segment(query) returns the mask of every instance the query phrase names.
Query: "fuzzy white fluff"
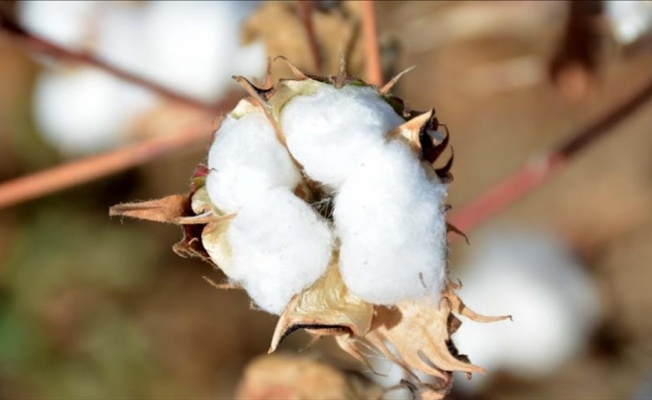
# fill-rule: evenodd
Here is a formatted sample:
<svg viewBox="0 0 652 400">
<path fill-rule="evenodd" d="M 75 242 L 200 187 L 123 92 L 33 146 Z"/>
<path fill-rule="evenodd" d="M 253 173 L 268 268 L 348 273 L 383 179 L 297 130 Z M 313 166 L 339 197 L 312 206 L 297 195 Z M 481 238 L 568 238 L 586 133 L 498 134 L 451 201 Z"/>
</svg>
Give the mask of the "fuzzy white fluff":
<svg viewBox="0 0 652 400">
<path fill-rule="evenodd" d="M 341 240 L 340 257 L 340 267 L 344 282 L 353 293 L 370 303 L 390 305 L 405 299 L 412 299 L 428 294 L 438 297 L 445 279 L 446 251 L 446 224 L 443 209 L 443 202 L 446 195 L 446 185 L 428 178 L 420 162 L 404 142 L 392 141 L 381 147 L 373 149 L 363 160 L 353 166 L 357 168 L 341 187 L 335 202 L 334 216 L 337 234 Z"/>
<path fill-rule="evenodd" d="M 38 35 L 46 37 L 58 44 L 70 48 L 78 48 L 84 46 L 84 40 L 88 40 L 87 33 L 89 21 L 101 11 L 102 2 L 86 1 L 54 1 L 22 1 L 18 2 L 19 19 L 24 26 Z"/>
<path fill-rule="evenodd" d="M 293 295 L 298 293 L 318 279 L 327 269 L 332 253 L 332 233 L 327 223 L 306 203 L 295 196 L 288 189 L 276 189 L 266 192 L 264 196 L 242 208 L 231 224 L 227 234 L 232 251 L 231 278 L 241 283 L 258 306 L 265 311 L 275 314 L 280 314 Z"/>
<path fill-rule="evenodd" d="M 34 107 L 36 122 L 46 140 L 64 154 L 72 156 L 97 152 L 117 145 L 121 139 L 119 133 L 125 130 L 137 115 L 152 104 L 154 100 L 150 93 L 141 88 L 131 86 L 101 71 L 90 69 L 84 69 L 76 72 L 62 71 L 43 72 L 37 79 L 35 86 Z"/>
<path fill-rule="evenodd" d="M 612 31 L 616 39 L 625 45 L 633 44 L 644 36 L 650 36 L 652 33 L 652 4 L 647 1 L 639 1 L 611 0 L 606 2 L 606 12 L 608 16 Z"/>
<path fill-rule="evenodd" d="M 265 192 L 276 187 L 295 188 L 301 177 L 286 148 L 278 141 L 273 127 L 262 112 L 254 112 L 237 119 L 232 116 L 227 116 L 216 133 L 216 137 L 209 151 L 208 160 L 209 173 L 206 185 L 211 202 L 226 214 L 236 212 L 247 203 L 265 195 Z"/>
<path fill-rule="evenodd" d="M 249 74 L 261 77 L 265 71 L 266 61 L 265 49 L 260 44 L 244 47 L 240 45 L 239 34 L 239 23 L 245 15 L 244 8 L 252 8 L 244 2 L 203 1 L 155 1 L 149 3 L 147 12 L 142 20 L 142 29 L 147 58 L 151 64 L 150 77 L 171 88 L 205 100 L 212 100 L 218 98 L 229 88 L 235 87 L 231 75 Z M 248 63 L 238 63 L 241 54 L 246 56 Z"/>
<path fill-rule="evenodd" d="M 26 27 L 51 40 L 67 47 L 92 53 L 116 66 L 186 94 L 208 101 L 222 97 L 228 89 L 237 87 L 230 77 L 235 74 L 261 77 L 264 71 L 267 58 L 262 43 L 240 46 L 238 30 L 240 22 L 255 4 L 247 2 L 145 2 L 134 4 L 115 2 L 73 1 L 20 1 L 18 14 Z M 125 142 L 124 128 L 128 126 L 140 115 L 158 103 L 158 97 L 132 84 L 105 75 L 89 68 L 76 66 L 61 73 L 46 72 L 37 83 L 34 94 L 35 112 L 40 131 L 46 140 L 67 155 L 78 155 L 107 149 Z M 49 59 L 39 58 L 50 66 L 55 66 Z"/>
<path fill-rule="evenodd" d="M 552 372 L 584 347 L 599 315 L 600 306 L 597 290 L 590 278 L 563 243 L 544 233 L 533 231 L 495 231 L 484 239 L 474 240 L 472 258 L 461 272 L 460 278 L 464 286 L 459 294 L 470 308 L 487 315 L 512 315 L 514 320 L 486 324 L 466 322 L 453 337 L 460 352 L 469 355 L 473 363 L 486 368 L 489 373 L 504 369 L 516 375 L 531 378 L 547 374 Z M 462 387 L 477 388 L 487 377 L 477 376 L 470 381 L 460 382 Z"/>
<path fill-rule="evenodd" d="M 387 133 L 397 126 L 404 122 L 380 96 L 377 91 L 370 88 L 347 86 L 337 89 L 329 85 L 324 85 L 311 95 L 296 96 L 285 106 L 281 113 L 281 125 L 287 138 L 288 147 L 294 156 L 303 166 L 307 174 L 312 178 L 332 188 L 339 187 L 364 157 L 367 151 L 382 146 Z"/>
</svg>

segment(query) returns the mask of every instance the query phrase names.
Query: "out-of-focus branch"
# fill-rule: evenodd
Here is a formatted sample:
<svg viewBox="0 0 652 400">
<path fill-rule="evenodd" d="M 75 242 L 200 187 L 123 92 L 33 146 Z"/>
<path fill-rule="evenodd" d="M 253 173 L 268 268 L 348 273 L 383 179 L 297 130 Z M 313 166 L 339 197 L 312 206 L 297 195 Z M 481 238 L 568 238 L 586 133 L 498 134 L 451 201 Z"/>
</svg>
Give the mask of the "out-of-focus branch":
<svg viewBox="0 0 652 400">
<path fill-rule="evenodd" d="M 150 161 L 183 148 L 208 142 L 211 132 L 206 120 L 202 119 L 172 135 L 151 138 L 116 150 L 67 163 L 9 181 L 0 183 L 0 209 L 97 179 Z"/>
<path fill-rule="evenodd" d="M 383 83 L 382 68 L 380 56 L 380 51 L 377 33 L 376 20 L 374 2 L 371 0 L 365 0 L 360 3 L 362 17 L 363 31 L 365 47 L 365 53 L 367 76 L 367 81 L 372 84 L 381 87 Z"/>
<path fill-rule="evenodd" d="M 591 144 L 636 111 L 652 98 L 652 79 L 644 85 L 644 87 L 628 100 L 595 122 L 571 137 L 571 139 L 548 153 L 531 161 L 522 168 L 509 176 L 470 203 L 457 209 L 451 214 L 450 222 L 462 231 L 467 231 L 476 227 L 489 218 L 502 211 L 542 185 L 564 167 L 571 158 Z"/>
<path fill-rule="evenodd" d="M 44 38 L 31 33 L 7 15 L 6 11 L 0 8 L 0 31 L 6 34 L 17 42 L 34 51 L 40 53 L 44 53 L 57 58 L 80 63 L 98 68 L 119 78 L 148 89 L 166 98 L 195 108 L 214 113 L 220 110 L 220 104 L 208 104 L 193 98 L 176 92 L 161 85 L 112 65 L 90 54 L 85 53 L 64 48 Z"/>
<path fill-rule="evenodd" d="M 323 61 L 313 21 L 313 7 L 312 0 L 298 0 L 298 6 L 302 22 L 305 28 L 311 54 L 314 62 L 315 72 L 319 74 L 324 74 L 323 67 Z"/>
</svg>

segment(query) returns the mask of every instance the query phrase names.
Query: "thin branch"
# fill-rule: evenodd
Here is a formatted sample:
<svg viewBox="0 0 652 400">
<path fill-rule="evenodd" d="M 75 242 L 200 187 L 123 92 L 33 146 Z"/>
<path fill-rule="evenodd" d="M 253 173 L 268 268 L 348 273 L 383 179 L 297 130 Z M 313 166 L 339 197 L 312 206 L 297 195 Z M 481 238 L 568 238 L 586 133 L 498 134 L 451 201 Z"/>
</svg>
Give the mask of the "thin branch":
<svg viewBox="0 0 652 400">
<path fill-rule="evenodd" d="M 0 183 L 0 209 L 97 179 L 150 161 L 183 148 L 209 142 L 211 131 L 203 119 L 172 135 L 152 138 L 109 152 L 64 164 L 12 180 Z"/>
<path fill-rule="evenodd" d="M 315 72 L 320 74 L 324 74 L 323 67 L 323 61 L 313 21 L 313 7 L 312 0 L 298 0 L 298 5 L 301 18 L 305 29 L 309 44 L 310 51 L 314 62 Z"/>
<path fill-rule="evenodd" d="M 44 38 L 30 32 L 18 23 L 9 17 L 6 12 L 0 9 L 0 30 L 19 43 L 30 49 L 39 53 L 44 53 L 57 58 L 80 63 L 98 68 L 116 77 L 148 89 L 168 99 L 202 110 L 214 113 L 220 109 L 220 104 L 209 104 L 179 93 L 165 87 L 155 82 L 149 80 L 110 64 L 90 54 L 64 48 Z"/>
<path fill-rule="evenodd" d="M 521 169 L 512 174 L 470 203 L 454 211 L 450 218 L 450 222 L 462 231 L 467 231 L 476 227 L 489 218 L 515 203 L 534 190 L 540 187 L 565 166 L 574 156 L 607 133 L 612 131 L 611 129 L 631 115 L 652 98 L 652 79 L 641 90 L 618 107 L 576 134 L 571 136 L 570 140 L 548 153 L 529 162 Z"/>
<path fill-rule="evenodd" d="M 363 29 L 365 48 L 367 79 L 369 83 L 380 87 L 383 83 L 382 68 L 380 57 L 380 51 L 377 34 L 376 21 L 374 2 L 371 0 L 365 0 L 360 3 L 361 8 Z"/>
</svg>

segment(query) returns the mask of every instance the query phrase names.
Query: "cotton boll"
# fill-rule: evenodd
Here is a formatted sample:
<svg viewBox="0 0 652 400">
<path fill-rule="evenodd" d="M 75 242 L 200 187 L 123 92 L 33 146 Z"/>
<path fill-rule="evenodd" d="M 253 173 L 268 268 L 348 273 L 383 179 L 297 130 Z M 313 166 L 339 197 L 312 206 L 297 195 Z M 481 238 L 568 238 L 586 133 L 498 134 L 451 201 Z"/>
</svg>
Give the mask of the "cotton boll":
<svg viewBox="0 0 652 400">
<path fill-rule="evenodd" d="M 650 35 L 652 28 L 652 3 L 648 1 L 626 1 L 622 0 L 614 1 L 606 1 L 606 12 L 609 18 L 613 33 L 617 40 L 626 45 L 634 43 L 646 35 Z"/>
<path fill-rule="evenodd" d="M 147 54 L 151 66 L 150 77 L 171 88 L 207 101 L 220 97 L 232 81 L 231 76 L 239 71 L 234 70 L 233 66 L 239 47 L 239 23 L 242 16 L 236 3 L 215 1 L 164 2 L 149 3 L 147 13 L 142 23 Z M 265 58 L 264 53 L 257 58 L 260 63 L 256 75 L 263 74 L 265 66 Z"/>
<path fill-rule="evenodd" d="M 146 56 L 147 50 L 143 39 L 142 22 L 148 11 L 148 3 L 140 4 L 108 3 L 104 9 L 95 27 L 97 32 L 94 49 L 94 53 L 100 58 L 129 72 L 148 78 L 153 67 Z"/>
<path fill-rule="evenodd" d="M 257 200 L 242 208 L 232 222 L 228 232 L 228 241 L 232 249 L 231 278 L 242 283 L 249 294 L 259 307 L 268 312 L 275 314 L 280 314 L 293 295 L 298 293 L 318 279 L 327 269 L 332 254 L 332 237 L 328 224 L 306 203 L 295 196 L 287 189 L 272 189 Z"/>
<path fill-rule="evenodd" d="M 548 374 L 576 353 L 581 350 L 596 323 L 599 312 L 598 294 L 589 277 L 562 243 L 547 235 L 535 232 L 494 232 L 491 238 L 483 242 L 474 241 L 475 254 L 472 260 L 461 272 L 462 289 L 460 294 L 469 306 L 484 314 L 493 315 L 511 314 L 514 320 L 487 324 L 466 322 L 453 337 L 460 352 L 469 355 L 472 362 L 485 368 L 490 372 L 503 368 L 518 376 L 529 378 Z M 483 383 L 483 377 L 475 377 L 470 381 L 461 383 L 462 387 L 474 388 Z"/>
<path fill-rule="evenodd" d="M 340 264 L 343 280 L 352 293 L 371 303 L 389 305 L 405 299 L 412 299 L 429 294 L 438 296 L 444 284 L 446 263 L 446 225 L 442 202 L 446 194 L 446 185 L 429 179 L 419 160 L 403 142 L 393 141 L 370 152 L 341 187 L 335 202 L 334 215 L 337 236 L 341 239 Z"/>
<path fill-rule="evenodd" d="M 152 100 L 152 96 L 142 89 L 128 85 L 101 71 L 83 68 L 76 70 L 67 70 L 42 73 L 37 79 L 34 96 L 34 109 L 36 121 L 45 139 L 65 154 L 72 155 L 91 153 L 113 147 L 120 142 L 120 134 L 143 108 L 147 108 Z"/>
<path fill-rule="evenodd" d="M 74 49 L 82 48 L 88 38 L 88 29 L 93 25 L 89 24 L 102 8 L 102 2 L 86 1 L 66 1 L 19 1 L 18 8 L 20 21 L 27 29 L 60 45 Z"/>
<path fill-rule="evenodd" d="M 302 178 L 285 147 L 278 141 L 273 127 L 262 112 L 252 112 L 238 119 L 232 116 L 227 116 L 216 133 L 216 137 L 209 152 L 208 159 L 209 174 L 207 179 L 206 186 L 211 200 L 215 206 L 225 213 L 237 212 L 242 206 L 264 195 L 266 191 L 278 187 L 294 189 Z"/>
<path fill-rule="evenodd" d="M 348 86 L 338 89 L 328 85 L 322 85 L 314 94 L 297 96 L 290 100 L 281 113 L 281 125 L 286 136 L 289 149 L 298 162 L 302 164 L 307 174 L 312 178 L 334 188 L 339 187 L 364 157 L 367 151 L 382 146 L 388 132 L 404 122 L 373 88 Z"/>
</svg>

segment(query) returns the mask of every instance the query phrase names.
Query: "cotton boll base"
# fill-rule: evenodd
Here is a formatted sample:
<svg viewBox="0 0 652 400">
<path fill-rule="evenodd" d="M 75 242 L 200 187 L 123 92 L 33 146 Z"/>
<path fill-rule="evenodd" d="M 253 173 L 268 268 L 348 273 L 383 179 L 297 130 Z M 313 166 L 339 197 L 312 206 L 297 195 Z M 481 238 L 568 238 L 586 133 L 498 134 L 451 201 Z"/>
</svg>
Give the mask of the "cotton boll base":
<svg viewBox="0 0 652 400">
<path fill-rule="evenodd" d="M 428 295 L 438 296 L 443 287 L 446 274 L 446 224 L 443 209 L 443 200 L 446 194 L 446 185 L 429 179 L 420 162 L 404 143 L 393 141 L 369 153 L 352 175 L 342 186 L 336 199 L 334 213 L 337 233 L 341 241 L 340 252 L 340 267 L 344 282 L 354 294 L 371 303 L 390 305 L 402 300 Z"/>
<path fill-rule="evenodd" d="M 232 116 L 226 116 L 216 134 L 215 139 L 209 152 L 208 161 L 209 174 L 206 182 L 206 186 L 212 203 L 225 213 L 237 212 L 246 203 L 255 200 L 269 190 L 278 187 L 294 189 L 300 181 L 301 177 L 287 150 L 277 139 L 273 127 L 262 112 L 251 112 L 238 119 Z"/>
<path fill-rule="evenodd" d="M 258 306 L 269 313 L 280 314 L 291 298 L 318 279 L 326 270 L 330 262 L 332 250 L 332 238 L 329 226 L 309 206 L 286 189 L 275 189 L 267 192 L 264 196 L 242 208 L 231 224 L 227 234 L 232 253 L 231 267 L 232 279 L 241 283 Z"/>
<path fill-rule="evenodd" d="M 290 100 L 281 113 L 281 126 L 287 138 L 288 148 L 310 177 L 334 188 L 339 187 L 364 157 L 367 151 L 382 146 L 388 133 L 404 121 L 374 89 L 366 87 L 346 86 L 340 89 L 324 84 L 314 94 L 297 96 Z"/>
</svg>

